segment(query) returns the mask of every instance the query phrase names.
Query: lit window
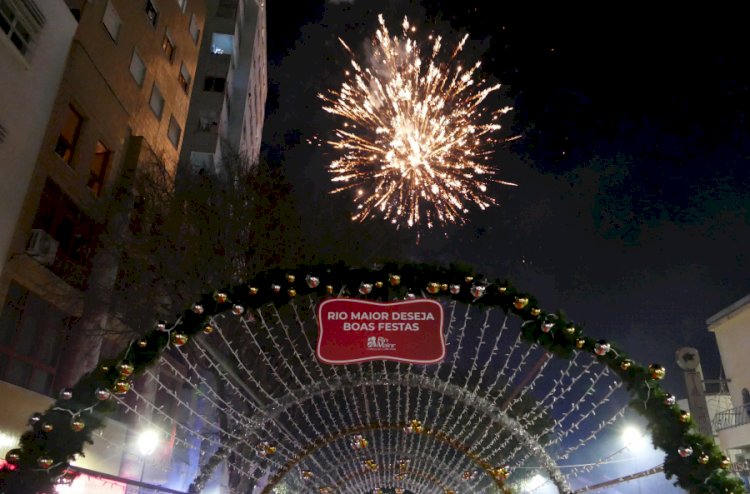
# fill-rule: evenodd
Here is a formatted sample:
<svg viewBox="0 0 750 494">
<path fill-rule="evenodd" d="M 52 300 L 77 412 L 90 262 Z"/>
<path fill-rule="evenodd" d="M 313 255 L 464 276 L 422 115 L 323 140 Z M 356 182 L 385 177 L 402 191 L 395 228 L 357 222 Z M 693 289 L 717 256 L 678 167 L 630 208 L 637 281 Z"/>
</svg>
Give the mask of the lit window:
<svg viewBox="0 0 750 494">
<path fill-rule="evenodd" d="M 184 92 L 187 94 L 190 86 L 191 78 L 190 74 L 183 61 L 181 65 L 180 72 L 178 75 L 178 81 Z"/>
<path fill-rule="evenodd" d="M 105 9 L 104 16 L 103 14 L 102 22 L 110 35 L 114 41 L 117 41 L 122 23 L 116 10 L 111 0 L 109 0 Z"/>
<path fill-rule="evenodd" d="M 83 119 L 79 113 L 74 110 L 71 106 L 68 106 L 64 122 L 59 135 L 55 148 L 55 153 L 59 155 L 66 163 L 71 164 L 80 132 Z"/>
<path fill-rule="evenodd" d="M 149 104 L 156 117 L 160 119 L 162 115 L 164 104 L 164 99 L 160 91 L 154 82 L 151 95 Z"/>
<path fill-rule="evenodd" d="M 181 128 L 173 116 L 171 116 L 168 131 L 168 138 L 175 148 L 179 147 L 178 146 L 181 134 Z"/>
<path fill-rule="evenodd" d="M 131 60 L 130 67 L 130 72 L 133 77 L 139 86 L 142 86 L 145 76 L 146 68 L 145 64 L 140 56 L 136 50 L 134 50 Z"/>
<path fill-rule="evenodd" d="M 175 45 L 172 39 L 168 29 L 166 29 L 162 44 L 162 49 L 165 54 L 170 61 L 172 61 L 174 56 L 175 49 Z"/>
<path fill-rule="evenodd" d="M 219 55 L 231 55 L 234 51 L 234 39 L 233 35 L 229 34 L 213 33 L 212 36 L 211 53 Z"/>
<path fill-rule="evenodd" d="M 45 22 L 44 16 L 32 0 L 0 0 L 0 28 L 22 55 L 28 55 L 35 35 L 40 32 Z"/>
<path fill-rule="evenodd" d="M 111 153 L 101 142 L 97 142 L 94 156 L 91 165 L 88 186 L 97 197 L 101 195 L 103 189 L 106 176 L 110 162 Z"/>
<path fill-rule="evenodd" d="M 197 43 L 200 35 L 200 27 L 196 18 L 195 14 L 192 14 L 190 19 L 189 30 L 191 36 L 193 40 Z"/>
<path fill-rule="evenodd" d="M 154 27 L 156 27 L 158 20 L 159 13 L 154 4 L 153 0 L 146 0 L 145 9 L 146 14 L 150 24 Z"/>
</svg>

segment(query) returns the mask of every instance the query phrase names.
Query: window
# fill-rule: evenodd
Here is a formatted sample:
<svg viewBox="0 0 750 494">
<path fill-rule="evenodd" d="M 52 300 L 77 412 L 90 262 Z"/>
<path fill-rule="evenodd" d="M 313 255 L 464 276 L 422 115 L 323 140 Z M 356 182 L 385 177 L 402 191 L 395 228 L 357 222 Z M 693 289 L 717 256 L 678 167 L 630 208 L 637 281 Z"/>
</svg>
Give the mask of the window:
<svg viewBox="0 0 750 494">
<path fill-rule="evenodd" d="M 178 146 L 181 135 L 181 128 L 173 116 L 171 115 L 169 125 L 168 132 L 167 134 L 170 141 L 176 149 Z"/>
<path fill-rule="evenodd" d="M 55 147 L 55 153 L 59 155 L 69 166 L 72 162 L 83 119 L 79 113 L 74 110 L 72 106 L 68 105 L 63 125 Z"/>
<path fill-rule="evenodd" d="M 234 36 L 230 34 L 212 33 L 211 54 L 224 55 L 231 55 L 234 51 Z"/>
<path fill-rule="evenodd" d="M 178 75 L 178 81 L 184 92 L 187 94 L 190 86 L 191 78 L 190 74 L 183 61 L 181 65 L 180 72 Z"/>
<path fill-rule="evenodd" d="M 56 183 L 48 179 L 45 184 L 40 200 L 38 209 L 32 225 L 32 229 L 42 229 L 59 242 L 55 260 L 49 269 L 69 284 L 80 289 L 85 289 L 91 268 L 91 259 L 99 229 L 96 223 L 82 211 L 68 195 L 64 193 Z"/>
<path fill-rule="evenodd" d="M 217 77 L 207 76 L 204 81 L 204 91 L 224 92 L 226 79 L 223 77 Z"/>
<path fill-rule="evenodd" d="M 7 133 L 6 129 L 1 125 L 0 126 L 0 143 L 3 143 L 5 140 L 6 139 Z"/>
<path fill-rule="evenodd" d="M 114 7 L 112 0 L 108 0 L 102 20 L 102 21 L 108 32 L 114 41 L 117 41 L 122 22 L 117 12 Z"/>
<path fill-rule="evenodd" d="M 175 49 L 175 45 L 172 39 L 168 29 L 166 29 L 162 44 L 162 49 L 170 62 L 173 60 Z"/>
<path fill-rule="evenodd" d="M 191 16 L 189 27 L 189 32 L 195 43 L 197 43 L 200 35 L 200 27 L 196 17 L 194 13 Z"/>
<path fill-rule="evenodd" d="M 15 282 L 10 283 L 7 298 L 0 314 L 0 379 L 7 382 L 44 394 L 50 395 L 53 389 L 55 372 L 67 332 L 72 323 L 73 319 L 32 292 Z"/>
<path fill-rule="evenodd" d="M 160 119 L 162 115 L 164 104 L 164 99 L 160 91 L 154 82 L 151 95 L 149 104 L 156 117 Z"/>
<path fill-rule="evenodd" d="M 46 21 L 43 15 L 32 0 L 0 0 L 0 28 L 10 41 L 23 56 L 29 55 L 34 35 L 40 32 Z"/>
<path fill-rule="evenodd" d="M 91 163 L 88 186 L 97 197 L 101 196 L 107 172 L 109 167 L 111 157 L 111 153 L 99 140 L 96 145 L 94 156 Z"/>
<path fill-rule="evenodd" d="M 154 27 L 158 26 L 157 25 L 159 13 L 154 4 L 153 0 L 146 0 L 145 9 L 146 14 L 150 24 Z"/>
<path fill-rule="evenodd" d="M 146 68 L 145 64 L 140 56 L 136 50 L 134 50 L 131 60 L 129 71 L 139 86 L 142 86 L 144 81 L 145 76 Z"/>
</svg>

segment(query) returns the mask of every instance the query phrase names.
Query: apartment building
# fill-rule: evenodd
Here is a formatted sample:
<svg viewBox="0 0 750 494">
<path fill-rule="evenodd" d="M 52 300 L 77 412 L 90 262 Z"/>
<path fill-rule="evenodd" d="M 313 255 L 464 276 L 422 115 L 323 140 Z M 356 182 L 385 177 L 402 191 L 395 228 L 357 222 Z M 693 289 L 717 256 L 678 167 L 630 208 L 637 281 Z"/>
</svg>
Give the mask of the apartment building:
<svg viewBox="0 0 750 494">
<path fill-rule="evenodd" d="M 76 337 L 70 330 L 86 309 L 98 236 L 111 218 L 112 197 L 125 178 L 144 163 L 157 160 L 174 172 L 180 155 L 206 17 L 205 0 L 0 0 L 0 61 L 7 70 L 0 71 L 0 153 L 3 168 L 13 180 L 3 180 L 0 189 L 3 205 L 0 210 L 0 388 L 5 408 L 0 419 L 0 438 L 17 438 L 25 430 L 28 413 L 44 409 L 66 382 L 77 377 L 69 372 L 73 362 L 97 362 L 99 347 L 75 345 Z M 106 451 L 107 440 L 96 443 L 82 465 L 117 476 L 122 470 L 121 454 L 128 435 L 125 426 L 113 423 L 107 430 L 120 452 Z"/>
<path fill-rule="evenodd" d="M 4 267 L 16 221 L 21 211 L 26 191 L 30 183 L 36 160 L 64 70 L 68 51 L 77 27 L 76 20 L 63 0 L 52 0 L 38 3 L 20 0 L 0 0 L 0 60 L 0 146 L 0 167 L 3 172 L 3 179 L 0 183 L 0 196 L 2 200 L 0 211 L 0 271 Z"/>
<path fill-rule="evenodd" d="M 733 461 L 733 469 L 745 482 L 746 488 L 750 489 L 750 365 L 747 359 L 747 349 L 750 342 L 750 294 L 725 308 L 707 320 L 708 329 L 715 335 L 731 398 L 731 407 L 717 413 L 713 419 L 713 428 L 717 431 L 719 444 Z"/>
<path fill-rule="evenodd" d="M 181 154 L 181 163 L 190 163 L 195 167 L 211 170 L 220 162 L 223 148 L 228 148 L 246 157 L 250 163 L 257 161 L 260 151 L 267 93 L 266 5 L 264 0 L 208 0 L 206 30 L 201 48 L 195 87 L 192 96 L 184 143 Z"/>
</svg>

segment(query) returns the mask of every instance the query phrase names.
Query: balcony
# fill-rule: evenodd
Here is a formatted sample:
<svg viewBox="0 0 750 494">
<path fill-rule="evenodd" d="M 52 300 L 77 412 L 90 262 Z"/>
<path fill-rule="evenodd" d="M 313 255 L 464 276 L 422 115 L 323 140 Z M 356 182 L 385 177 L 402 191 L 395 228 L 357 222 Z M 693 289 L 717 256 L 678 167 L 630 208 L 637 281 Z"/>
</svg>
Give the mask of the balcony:
<svg viewBox="0 0 750 494">
<path fill-rule="evenodd" d="M 713 421 L 714 430 L 717 431 L 722 449 L 727 449 L 742 448 L 750 446 L 750 404 L 722 411 L 716 414 Z"/>
<path fill-rule="evenodd" d="M 714 418 L 713 423 L 714 430 L 718 432 L 725 429 L 736 427 L 750 423 L 750 404 L 722 411 L 717 413 Z"/>
</svg>

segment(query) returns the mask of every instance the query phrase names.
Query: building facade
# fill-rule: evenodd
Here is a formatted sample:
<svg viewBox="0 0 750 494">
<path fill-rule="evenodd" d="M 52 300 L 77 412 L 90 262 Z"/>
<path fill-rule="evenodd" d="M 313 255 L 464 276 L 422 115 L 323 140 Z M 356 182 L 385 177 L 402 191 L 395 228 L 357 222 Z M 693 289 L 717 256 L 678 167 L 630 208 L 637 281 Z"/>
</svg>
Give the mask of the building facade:
<svg viewBox="0 0 750 494">
<path fill-rule="evenodd" d="M 214 171 L 226 148 L 243 156 L 251 163 L 257 161 L 260 151 L 267 93 L 266 15 L 265 0 L 209 0 L 207 4 L 208 14 L 196 77 L 196 88 L 193 92 L 181 156 L 181 163 L 190 163 L 195 167 Z"/>
<path fill-rule="evenodd" d="M 750 365 L 747 359 L 747 351 L 750 340 L 747 336 L 750 332 L 750 294 L 719 312 L 707 320 L 708 329 L 715 334 L 731 398 L 731 408 L 718 413 L 714 418 L 713 423 L 722 449 L 728 453 L 733 462 L 734 471 L 745 481 L 746 488 L 750 488 Z"/>
<path fill-rule="evenodd" d="M 43 2 L 0 0 L 0 26 L 4 32 L 0 34 L 0 77 L 0 109 L 0 159 L 4 176 L 0 184 L 0 196 L 2 200 L 0 211 L 0 272 L 4 267 L 16 223 L 21 211 L 26 191 L 29 185 L 45 131 L 65 66 L 67 56 L 77 25 L 76 20 L 63 0 L 50 0 Z"/>
<path fill-rule="evenodd" d="M 1 181 L 2 206 L 0 215 L 0 395 L 12 398 L 11 411 L 0 416 L 0 434 L 17 438 L 26 428 L 25 418 L 32 412 L 43 410 L 62 387 L 78 377 L 69 371 L 73 362 L 97 362 L 101 345 L 77 346 L 77 335 L 71 329 L 92 303 L 89 291 L 93 276 L 112 284 L 118 271 L 116 261 L 98 274 L 94 261 L 98 235 L 112 219 L 113 195 L 132 173 L 146 163 L 162 163 L 169 173 L 177 169 L 206 18 L 205 0 L 0 0 L 0 45 L 0 63 L 11 70 L 0 71 L 0 149 L 4 169 L 13 179 Z M 126 426 L 113 422 L 103 437 L 79 465 L 118 476 L 128 464 L 123 447 L 130 441 Z M 168 477 L 164 468 L 150 475 L 154 481 Z M 109 444 L 120 446 L 118 451 L 96 452 Z"/>
</svg>

